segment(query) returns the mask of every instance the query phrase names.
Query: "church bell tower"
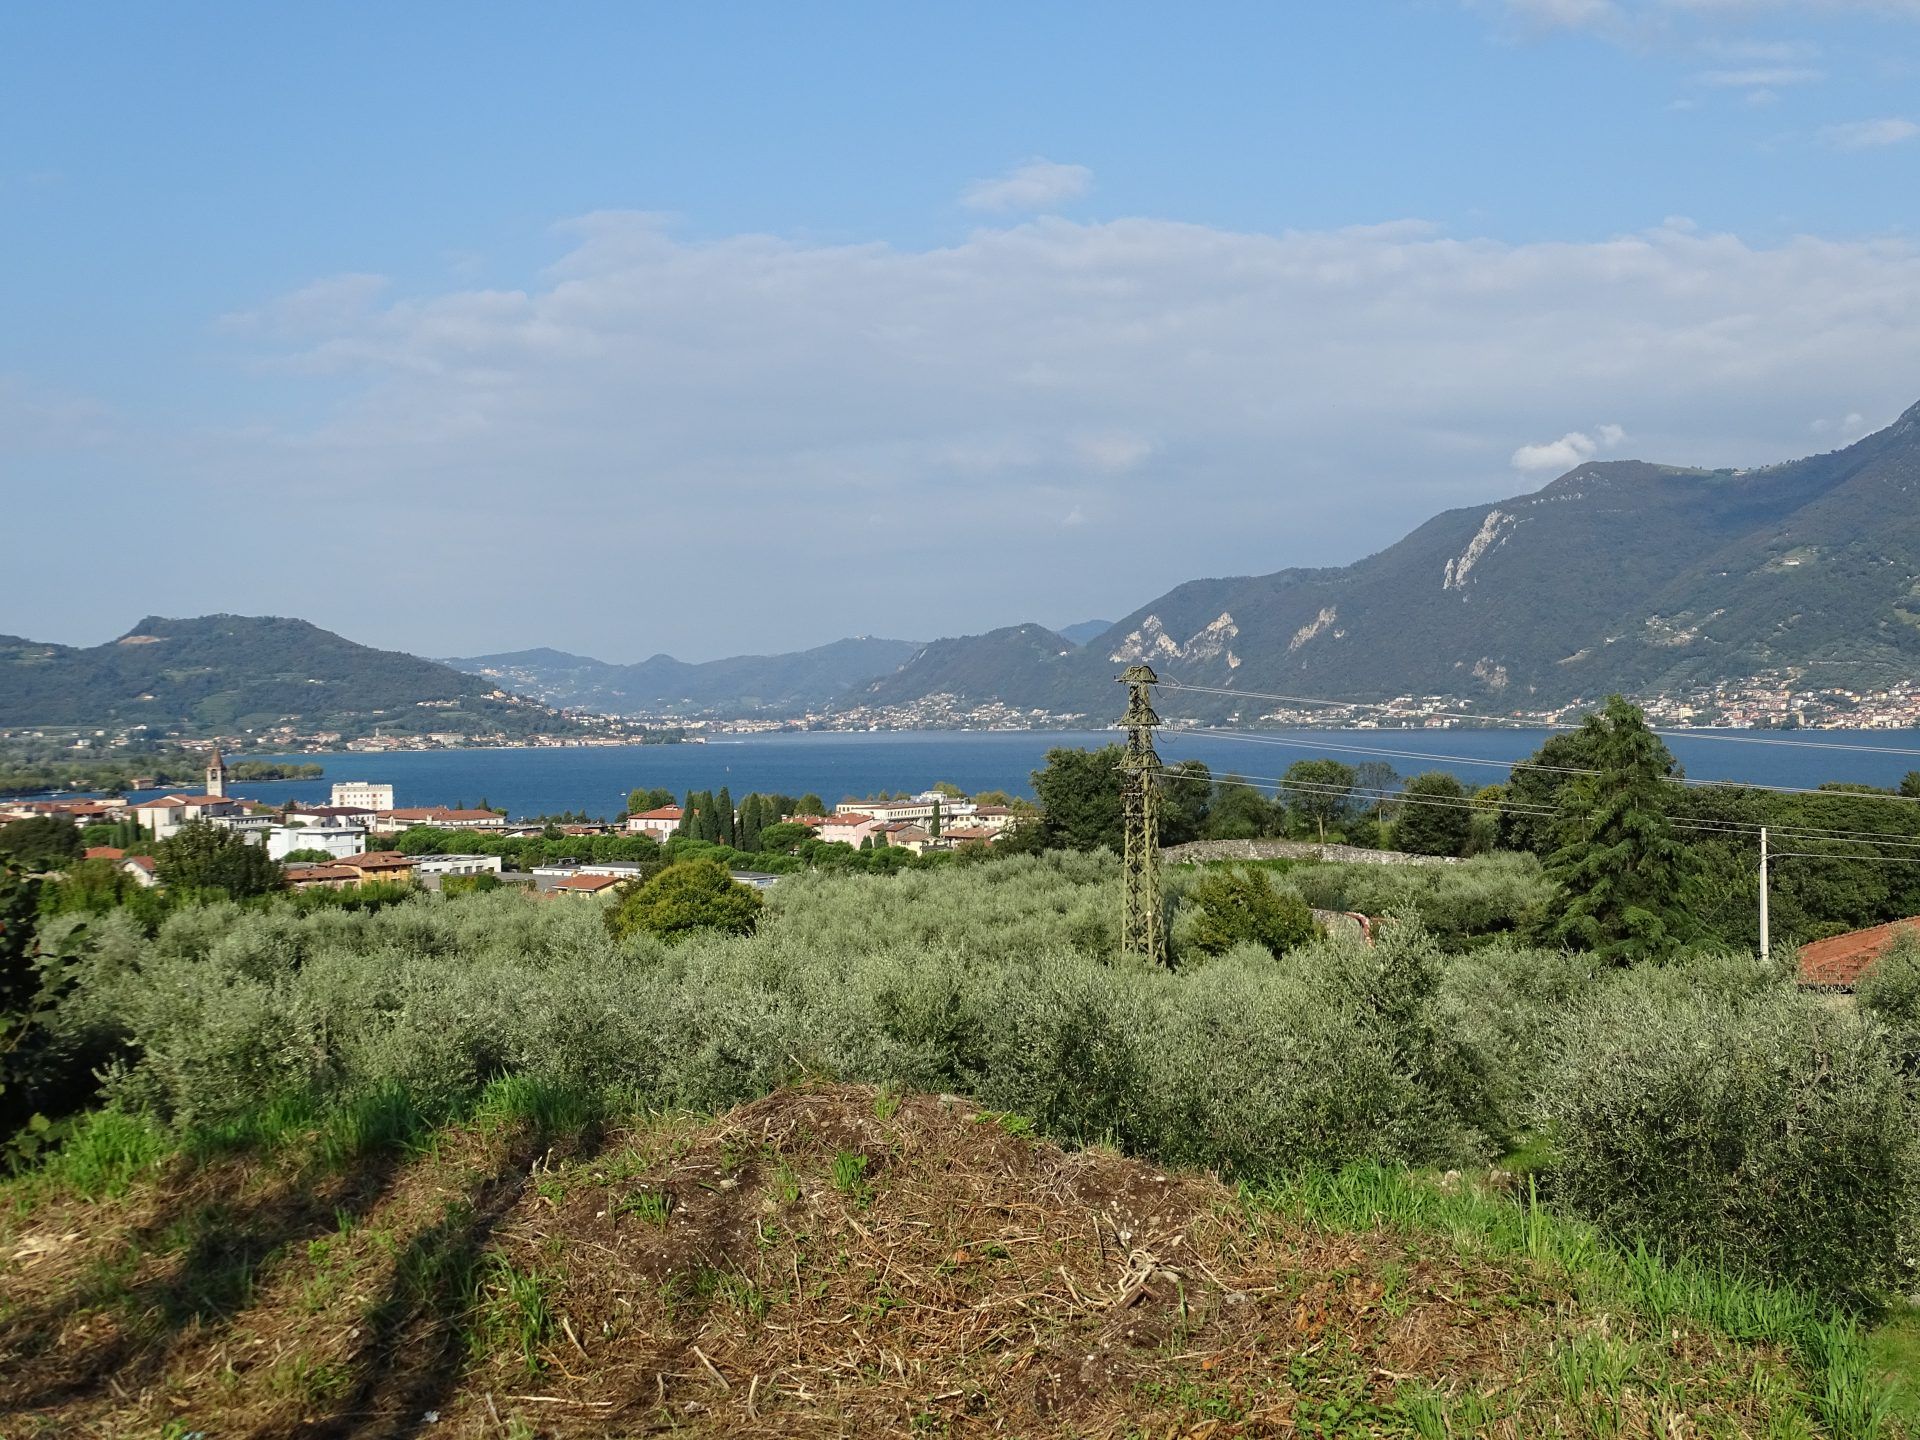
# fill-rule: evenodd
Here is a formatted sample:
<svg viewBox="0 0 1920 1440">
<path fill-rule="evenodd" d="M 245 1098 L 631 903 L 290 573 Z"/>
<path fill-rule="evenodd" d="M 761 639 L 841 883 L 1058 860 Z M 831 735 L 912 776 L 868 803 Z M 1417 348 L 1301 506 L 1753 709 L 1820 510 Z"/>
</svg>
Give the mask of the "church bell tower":
<svg viewBox="0 0 1920 1440">
<path fill-rule="evenodd" d="M 228 770 L 216 742 L 208 763 L 205 780 L 205 792 L 208 796 L 216 798 L 225 798 Z"/>
</svg>

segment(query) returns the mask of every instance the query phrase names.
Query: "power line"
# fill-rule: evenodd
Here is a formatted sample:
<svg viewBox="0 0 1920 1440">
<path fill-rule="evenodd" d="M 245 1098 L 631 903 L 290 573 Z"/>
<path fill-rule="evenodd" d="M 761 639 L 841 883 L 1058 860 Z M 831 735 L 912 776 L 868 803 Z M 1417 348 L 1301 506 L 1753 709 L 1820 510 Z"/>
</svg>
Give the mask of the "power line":
<svg viewBox="0 0 1920 1440">
<path fill-rule="evenodd" d="M 1755 841 L 1763 829 L 1773 836 L 1809 843 L 1857 844 L 1920 850 L 1920 839 L 1889 836 L 1870 831 L 1826 831 L 1743 822 L 1690 819 L 1682 817 L 1668 820 L 1673 828 L 1694 833 L 1721 834 Z M 1384 803 L 1426 805 L 1431 807 L 1488 811 L 1486 807 L 1468 797 L 1417 796 L 1376 787 L 1344 786 L 1285 780 L 1282 776 L 1238 776 L 1210 777 L 1212 783 L 1238 785 L 1259 791 L 1270 786 L 1335 797 L 1366 796 Z M 1556 807 L 1501 804 L 1501 812 L 1548 819 L 1558 818 L 1560 811 Z M 1920 864 L 1920 857 L 1884 857 L 1835 855 L 1822 852 L 1775 852 L 1776 858 L 1866 859 L 1885 858 L 1912 858 Z M 1194 776 L 1162 767 L 1153 773 L 1167 779 L 1196 784 Z"/>
<path fill-rule="evenodd" d="M 1837 799 L 1893 800 L 1909 804 L 1920 803 L 1920 797 L 1885 795 L 1718 780 L 1697 780 L 1685 777 L 1661 777 L 1664 782 L 1699 789 L 1749 790 L 1766 793 L 1831 797 Z M 1351 754 L 1373 754 L 1448 762 L 1456 757 L 1419 752 L 1405 752 L 1314 741 L 1296 741 L 1242 734 L 1224 730 L 1207 730 L 1214 737 L 1308 752 L 1329 751 Z M 1524 760 L 1512 762 L 1483 759 L 1468 759 L 1464 762 L 1576 776 L 1597 776 L 1604 772 L 1592 768 L 1540 765 Z M 1774 829 L 1812 834 L 1879 836 L 1882 832 L 1796 825 L 1775 826 L 1770 822 L 1727 821 L 1716 822 L 1758 829 L 1765 825 Z"/>
<path fill-rule="evenodd" d="M 1591 768 L 1545 765 L 1527 759 L 1511 760 L 1392 749 L 1386 747 L 1243 733 L 1218 726 L 1172 733 L 1205 735 L 1216 739 L 1277 746 L 1288 749 L 1423 760 L 1445 765 L 1457 764 L 1582 776 L 1602 774 Z M 1820 796 L 1912 805 L 1920 804 L 1920 797 L 1864 791 L 1837 791 L 1819 787 L 1788 786 L 1760 782 L 1667 776 L 1661 778 L 1668 783 L 1696 789 L 1728 788 L 1789 795 Z M 1866 747 L 1841 746 L 1828 748 L 1851 749 Z"/>
</svg>

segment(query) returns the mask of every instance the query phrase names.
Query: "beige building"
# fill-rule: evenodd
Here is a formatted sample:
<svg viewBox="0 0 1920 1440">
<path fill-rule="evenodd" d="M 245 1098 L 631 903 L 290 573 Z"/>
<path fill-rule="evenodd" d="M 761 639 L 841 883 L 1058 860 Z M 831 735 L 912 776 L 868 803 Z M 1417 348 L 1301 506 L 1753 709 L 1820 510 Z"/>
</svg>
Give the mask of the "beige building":
<svg viewBox="0 0 1920 1440">
<path fill-rule="evenodd" d="M 337 782 L 332 785 L 330 804 L 335 807 L 375 812 L 394 810 L 394 787 L 390 784 L 379 784 L 357 780 Z"/>
</svg>

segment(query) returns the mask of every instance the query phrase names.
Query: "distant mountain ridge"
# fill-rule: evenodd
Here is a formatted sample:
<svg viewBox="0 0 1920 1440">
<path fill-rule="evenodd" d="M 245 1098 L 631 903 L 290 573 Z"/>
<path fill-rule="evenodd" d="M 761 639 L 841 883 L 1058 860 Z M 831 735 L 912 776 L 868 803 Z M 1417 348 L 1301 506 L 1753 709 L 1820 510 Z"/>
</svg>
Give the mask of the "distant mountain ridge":
<svg viewBox="0 0 1920 1440">
<path fill-rule="evenodd" d="M 546 648 L 448 660 L 446 664 L 493 680 L 554 705 L 618 715 L 793 714 L 824 705 L 851 688 L 906 664 L 921 648 L 920 642 L 861 636 L 787 654 L 738 656 L 707 662 L 684 662 L 663 654 L 632 664 L 620 665 Z"/>
<path fill-rule="evenodd" d="M 546 706 L 530 705 L 482 679 L 413 655 L 363 646 L 297 618 L 213 615 L 187 619 L 147 616 L 124 635 L 100 646 L 76 647 L 0 636 L 0 726 L 143 725 L 187 735 L 228 734 L 292 723 L 309 732 L 361 733 L 375 726 L 399 732 L 528 733 L 567 726 Z"/>
<path fill-rule="evenodd" d="M 1439 514 L 1390 547 L 1349 566 L 1188 582 L 1148 603 L 1077 649 L 1033 625 L 935 642 L 905 666 L 848 697 L 849 704 L 909 705 L 932 696 L 1096 715 L 1111 709 L 1114 668 L 1145 659 L 1164 677 L 1219 688 L 1365 701 L 1409 693 L 1461 696 L 1512 708 L 1627 692 L 1666 692 L 1773 671 L 1816 670 L 1824 683 L 1883 684 L 1920 668 L 1920 404 L 1885 429 L 1840 451 L 1750 471 L 1689 469 L 1632 461 L 1585 463 L 1531 494 Z M 1222 715 L 1242 708 L 1233 697 L 1180 697 L 1177 713 Z"/>
</svg>

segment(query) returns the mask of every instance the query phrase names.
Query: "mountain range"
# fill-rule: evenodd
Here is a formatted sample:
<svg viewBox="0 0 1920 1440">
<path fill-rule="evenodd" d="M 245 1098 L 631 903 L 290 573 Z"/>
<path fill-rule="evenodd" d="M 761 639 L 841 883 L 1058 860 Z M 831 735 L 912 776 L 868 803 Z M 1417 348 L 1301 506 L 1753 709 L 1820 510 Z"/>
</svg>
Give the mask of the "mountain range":
<svg viewBox="0 0 1920 1440">
<path fill-rule="evenodd" d="M 0 636 L 0 726 L 145 724 L 182 733 L 226 733 L 292 723 L 303 729 L 553 733 L 573 724 L 548 706 L 647 715 L 781 715 L 890 707 L 907 717 L 991 705 L 1102 718 L 1112 711 L 1116 670 L 1143 660 L 1164 677 L 1219 693 L 1166 695 L 1165 713 L 1211 718 L 1237 712 L 1247 691 L 1354 700 L 1436 694 L 1504 709 L 1530 709 L 1623 693 L 1649 695 L 1770 675 L 1819 684 L 1877 688 L 1920 671 L 1920 404 L 1885 429 L 1838 451 L 1752 470 L 1684 468 L 1634 461 L 1586 462 L 1533 493 L 1439 514 L 1393 545 L 1350 565 L 1188 581 L 1111 624 L 1094 620 L 1055 631 L 1033 623 L 925 643 L 858 636 L 802 652 L 687 663 L 662 654 L 627 666 L 543 648 L 439 662 L 359 645 L 300 620 L 222 616 L 146 619 L 107 645 L 80 648 Z"/>
<path fill-rule="evenodd" d="M 0 636 L 0 726 L 150 726 L 156 733 L 231 734 L 289 724 L 306 733 L 335 731 L 352 736 L 376 727 L 396 732 L 527 733 L 564 731 L 572 724 L 544 705 L 529 704 L 481 678 L 417 656 L 362 646 L 300 619 L 216 615 L 187 619 L 148 616 L 116 640 L 86 648 Z"/>
<path fill-rule="evenodd" d="M 1515 709 L 1621 693 L 1666 693 L 1778 671 L 1855 687 L 1883 685 L 1920 670 L 1920 404 L 1883 430 L 1839 451 L 1753 470 L 1682 468 L 1634 461 L 1586 462 L 1532 494 L 1439 514 L 1387 549 L 1348 566 L 1189 582 L 1156 598 L 1079 647 L 1033 624 L 938 642 L 847 698 L 849 702 L 906 707 L 931 696 L 1100 715 L 1111 709 L 1115 668 L 1144 659 L 1164 678 L 1221 689 L 1361 700 L 1411 693 L 1448 695 Z M 1226 714 L 1240 703 L 1230 695 L 1183 699 L 1179 713 Z"/>
<path fill-rule="evenodd" d="M 741 716 L 758 712 L 797 713 L 824 705 L 875 676 L 895 670 L 921 650 L 920 642 L 858 636 L 794 654 L 736 656 L 697 664 L 662 654 L 625 666 L 545 648 L 446 660 L 446 665 L 478 675 L 553 705 L 610 714 L 687 715 L 715 712 Z"/>
</svg>

